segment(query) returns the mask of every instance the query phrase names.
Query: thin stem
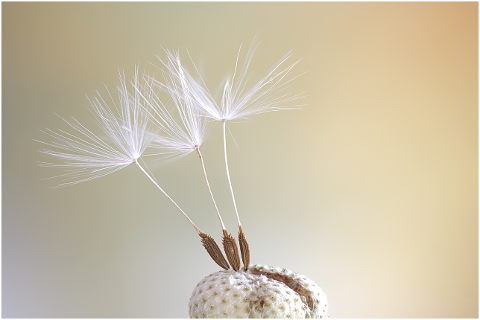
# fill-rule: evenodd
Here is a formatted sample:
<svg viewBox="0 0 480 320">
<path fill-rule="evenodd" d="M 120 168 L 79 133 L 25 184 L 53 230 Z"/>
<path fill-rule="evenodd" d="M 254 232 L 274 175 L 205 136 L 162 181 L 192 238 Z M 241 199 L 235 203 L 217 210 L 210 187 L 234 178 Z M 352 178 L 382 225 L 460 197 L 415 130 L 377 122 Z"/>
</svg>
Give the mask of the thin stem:
<svg viewBox="0 0 480 320">
<path fill-rule="evenodd" d="M 206 171 L 204 163 L 199 147 L 196 147 L 197 152 L 199 156 L 202 166 L 205 178 L 207 185 L 209 191 L 217 213 L 219 219 L 223 230 L 227 230 L 226 229 L 221 218 L 218 208 L 214 199 L 213 194 L 210 187 Z"/>
<path fill-rule="evenodd" d="M 241 222 L 240 221 L 238 212 L 234 195 L 233 189 L 229 172 L 227 156 L 226 137 L 226 122 L 224 119 L 223 124 L 223 130 L 224 146 L 225 162 L 226 166 L 226 170 L 229 184 L 233 201 L 234 206 L 238 222 L 239 226 L 241 226 Z"/>
<path fill-rule="evenodd" d="M 180 210 L 187 219 L 193 226 L 196 230 L 198 234 L 201 234 L 202 232 L 193 222 L 186 214 L 170 196 L 160 187 L 157 183 L 146 171 L 139 163 L 138 161 L 135 161 L 136 164 L 142 171 L 152 182 L 174 205 Z"/>
<path fill-rule="evenodd" d="M 163 192 L 166 197 L 180 210 L 189 221 L 193 225 L 201 239 L 202 244 L 213 260 L 220 266 L 226 270 L 229 270 L 229 265 L 215 241 L 212 237 L 202 232 L 184 212 L 173 200 L 157 183 L 136 160 L 135 162 L 142 171 L 154 184 L 159 190 Z"/>
</svg>

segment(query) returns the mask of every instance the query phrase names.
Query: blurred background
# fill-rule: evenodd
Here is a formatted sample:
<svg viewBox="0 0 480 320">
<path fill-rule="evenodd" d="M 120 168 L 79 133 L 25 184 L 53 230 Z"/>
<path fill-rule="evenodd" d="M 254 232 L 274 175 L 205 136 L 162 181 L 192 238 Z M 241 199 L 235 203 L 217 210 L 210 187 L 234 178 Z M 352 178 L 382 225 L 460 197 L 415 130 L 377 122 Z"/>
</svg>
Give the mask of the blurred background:
<svg viewBox="0 0 480 320">
<path fill-rule="evenodd" d="M 128 79 L 137 63 L 149 73 L 159 72 L 151 65 L 163 49 L 188 49 L 212 92 L 216 92 L 225 76 L 232 73 L 239 45 L 248 46 L 258 32 L 260 45 L 252 63 L 251 80 L 256 80 L 287 52 L 293 49 L 293 59 L 302 59 L 295 72 L 309 71 L 292 86 L 292 92 L 308 92 L 303 110 L 278 112 L 252 117 L 249 121 L 228 125 L 237 145 L 229 138 L 230 170 L 242 223 L 251 246 L 251 262 L 291 269 L 314 280 L 327 294 L 331 318 L 478 318 L 478 3 L 3 3 L 2 145 L 2 297 L 3 317 L 21 318 L 188 317 L 188 300 L 197 283 L 220 268 L 207 256 L 195 231 L 178 211 L 133 165 L 101 179 L 61 189 L 50 189 L 55 183 L 43 179 L 61 172 L 36 166 L 38 161 L 52 160 L 36 151 L 42 147 L 32 139 L 48 140 L 39 129 L 67 129 L 54 112 L 64 117 L 74 116 L 88 127 L 94 126 L 86 97 L 118 85 L 118 70 L 125 70 Z M 221 231 L 196 154 L 178 160 L 148 164 L 161 184 L 200 228 L 221 242 Z M 236 236 L 237 225 L 224 168 L 221 125 L 213 126 L 202 150 L 213 191 L 228 230 Z"/>
</svg>

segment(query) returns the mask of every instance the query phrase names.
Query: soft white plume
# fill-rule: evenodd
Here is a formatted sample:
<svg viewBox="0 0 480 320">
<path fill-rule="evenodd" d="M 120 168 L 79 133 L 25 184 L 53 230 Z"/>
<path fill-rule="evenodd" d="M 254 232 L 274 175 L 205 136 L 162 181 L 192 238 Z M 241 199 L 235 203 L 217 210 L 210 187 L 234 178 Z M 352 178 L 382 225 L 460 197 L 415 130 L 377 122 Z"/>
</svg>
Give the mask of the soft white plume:
<svg viewBox="0 0 480 320">
<path fill-rule="evenodd" d="M 148 128 L 149 124 L 148 119 L 143 111 L 141 97 L 135 89 L 138 85 L 138 70 L 136 67 L 131 91 L 127 86 L 124 73 L 119 74 L 121 85 L 117 87 L 118 95 L 117 104 L 108 90 L 109 102 L 105 101 L 98 92 L 92 99 L 88 98 L 91 106 L 91 111 L 99 125 L 103 135 L 96 134 L 73 117 L 70 121 L 61 117 L 70 128 L 70 132 L 59 129 L 55 131 L 47 129 L 41 131 L 52 138 L 51 142 L 37 141 L 47 146 L 39 152 L 56 157 L 59 162 L 41 162 L 40 166 L 51 167 L 59 167 L 65 170 L 64 174 L 52 177 L 59 180 L 58 188 L 98 178 L 119 170 L 136 161 L 143 153 L 155 135 L 150 132 Z"/>
<path fill-rule="evenodd" d="M 241 52 L 241 46 L 238 52 L 233 76 L 226 79 L 221 99 L 218 103 L 211 94 L 192 60 L 195 70 L 199 77 L 200 81 L 194 79 L 184 67 L 174 68 L 166 66 L 178 83 L 182 83 L 184 90 L 186 89 L 190 95 L 189 99 L 195 100 L 196 104 L 206 116 L 219 121 L 226 121 L 246 118 L 252 115 L 281 110 L 292 109 L 305 105 L 297 103 L 298 99 L 305 97 L 305 93 L 291 93 L 286 91 L 295 79 L 301 75 L 292 76 L 291 71 L 301 61 L 288 62 L 292 55 L 290 51 L 276 63 L 256 82 L 252 84 L 248 83 L 248 72 L 255 52 L 258 46 L 257 36 L 255 37 L 247 52 L 240 71 L 238 71 Z M 174 94 L 178 92 L 171 83 L 166 83 L 163 89 Z M 180 59 L 178 54 L 174 57 L 180 66 Z"/>
<path fill-rule="evenodd" d="M 207 119 L 202 113 L 198 103 L 190 93 L 188 75 L 180 61 L 179 53 L 166 50 L 167 58 L 164 62 L 158 55 L 157 57 L 166 69 L 162 69 L 163 75 L 163 82 L 158 81 L 151 77 L 145 77 L 143 84 L 139 89 L 145 101 L 146 111 L 150 116 L 151 121 L 158 127 L 159 133 L 153 140 L 151 146 L 160 150 L 159 155 L 182 156 L 187 154 L 195 150 L 202 145 L 205 139 L 207 130 Z M 162 91 L 168 94 L 170 104 L 166 105 L 162 102 L 161 95 Z M 173 114 L 169 110 L 172 105 L 174 110 Z"/>
</svg>

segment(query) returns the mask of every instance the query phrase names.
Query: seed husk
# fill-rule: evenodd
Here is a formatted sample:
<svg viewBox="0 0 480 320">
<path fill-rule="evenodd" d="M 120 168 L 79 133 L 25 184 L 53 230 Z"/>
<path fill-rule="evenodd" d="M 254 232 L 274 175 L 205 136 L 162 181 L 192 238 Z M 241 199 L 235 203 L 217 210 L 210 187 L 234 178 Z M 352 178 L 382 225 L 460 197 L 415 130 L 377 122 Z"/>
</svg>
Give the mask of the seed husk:
<svg viewBox="0 0 480 320">
<path fill-rule="evenodd" d="M 223 232 L 223 244 L 226 255 L 229 262 L 232 267 L 237 272 L 240 268 L 240 258 L 238 250 L 237 245 L 234 238 L 224 229 Z"/>
<path fill-rule="evenodd" d="M 227 270 L 229 269 L 229 265 L 220 249 L 213 238 L 205 233 L 202 232 L 198 234 L 200 235 L 202 244 L 209 254 L 212 259 L 221 267 Z"/>
<path fill-rule="evenodd" d="M 249 267 L 250 259 L 250 254 L 249 245 L 242 228 L 243 227 L 239 226 L 239 234 L 238 236 L 241 254 L 241 256 L 244 266 L 244 270 L 247 271 Z"/>
</svg>

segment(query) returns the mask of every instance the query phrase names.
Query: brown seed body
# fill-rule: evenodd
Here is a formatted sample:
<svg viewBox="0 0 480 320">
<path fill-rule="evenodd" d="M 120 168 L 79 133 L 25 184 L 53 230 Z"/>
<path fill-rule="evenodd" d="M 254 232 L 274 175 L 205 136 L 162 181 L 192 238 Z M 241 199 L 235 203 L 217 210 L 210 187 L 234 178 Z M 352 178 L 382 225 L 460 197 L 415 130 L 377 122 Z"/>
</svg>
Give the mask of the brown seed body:
<svg viewBox="0 0 480 320">
<path fill-rule="evenodd" d="M 242 228 L 243 227 L 239 226 L 239 234 L 238 236 L 241 254 L 242 259 L 244 266 L 244 270 L 247 271 L 249 267 L 250 258 L 250 254 L 249 245 Z"/>
<path fill-rule="evenodd" d="M 223 232 L 223 244 L 224 248 L 227 258 L 230 263 L 230 264 L 235 271 L 238 271 L 240 268 L 240 258 L 237 245 L 234 238 L 224 229 Z"/>
<path fill-rule="evenodd" d="M 220 266 L 226 270 L 227 270 L 229 269 L 229 265 L 220 249 L 213 238 L 205 233 L 202 232 L 198 234 L 202 237 L 201 241 L 203 245 L 213 260 Z"/>
</svg>

